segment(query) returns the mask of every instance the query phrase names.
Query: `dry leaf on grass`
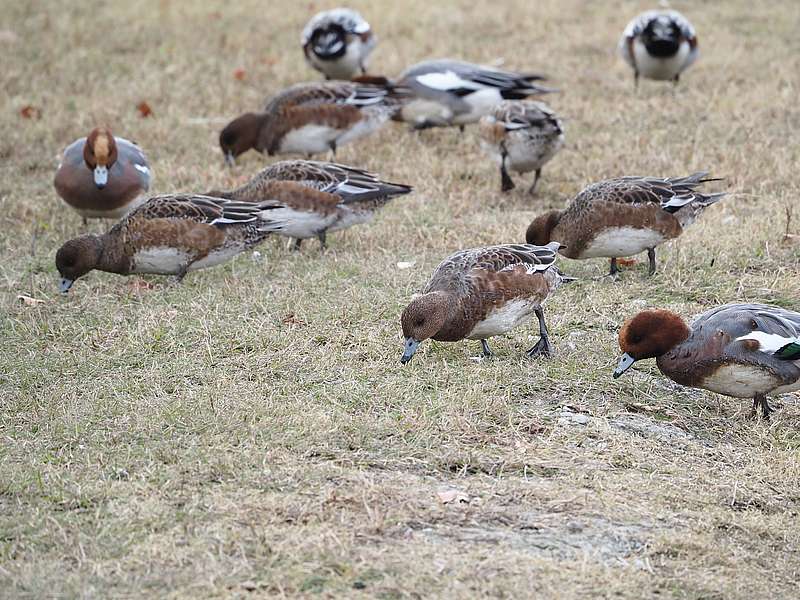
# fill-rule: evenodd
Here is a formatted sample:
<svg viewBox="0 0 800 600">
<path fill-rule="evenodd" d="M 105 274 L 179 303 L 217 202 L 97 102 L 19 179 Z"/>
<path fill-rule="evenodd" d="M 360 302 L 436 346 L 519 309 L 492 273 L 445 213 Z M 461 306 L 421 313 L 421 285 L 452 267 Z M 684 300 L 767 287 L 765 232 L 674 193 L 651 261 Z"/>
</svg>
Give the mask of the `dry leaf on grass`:
<svg viewBox="0 0 800 600">
<path fill-rule="evenodd" d="M 622 266 L 629 267 L 634 265 L 638 262 L 637 261 L 636 259 L 626 258 L 617 258 L 617 265 Z"/>
<path fill-rule="evenodd" d="M 149 117 L 153 115 L 153 111 L 149 105 L 146 101 L 141 101 L 136 107 L 141 117 L 145 118 Z"/>
<path fill-rule="evenodd" d="M 22 118 L 29 119 L 35 119 L 37 120 L 41 118 L 42 113 L 40 108 L 31 105 L 27 105 L 20 109 L 20 115 Z"/>
<path fill-rule="evenodd" d="M 470 497 L 462 491 L 453 488 L 437 491 L 437 497 L 442 504 L 449 504 L 453 503 L 458 504 L 468 504 L 470 501 Z"/>
<path fill-rule="evenodd" d="M 242 68 L 238 68 L 233 71 L 233 76 L 236 80 L 240 81 L 244 80 L 246 76 L 246 71 Z"/>
<path fill-rule="evenodd" d="M 45 300 L 35 298 L 25 295 L 21 294 L 17 296 L 18 300 L 22 302 L 25 306 L 32 307 L 45 303 Z"/>
</svg>

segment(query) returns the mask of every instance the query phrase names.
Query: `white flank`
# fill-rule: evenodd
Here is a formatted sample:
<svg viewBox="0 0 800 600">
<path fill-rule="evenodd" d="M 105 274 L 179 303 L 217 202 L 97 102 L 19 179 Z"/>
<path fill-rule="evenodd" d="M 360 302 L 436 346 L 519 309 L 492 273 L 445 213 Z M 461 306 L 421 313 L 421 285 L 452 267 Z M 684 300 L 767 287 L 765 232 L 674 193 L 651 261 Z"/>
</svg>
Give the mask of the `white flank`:
<svg viewBox="0 0 800 600">
<path fill-rule="evenodd" d="M 133 260 L 134 267 L 132 273 L 177 274 L 189 259 L 189 255 L 185 252 L 172 247 L 154 247 L 134 253 Z"/>
<path fill-rule="evenodd" d="M 417 81 L 423 85 L 433 89 L 445 91 L 462 88 L 478 90 L 483 88 L 484 86 L 475 82 L 468 80 L 462 78 L 452 71 L 436 72 L 423 74 L 416 77 Z"/>
<path fill-rule="evenodd" d="M 352 210 L 349 206 L 345 205 L 340 207 L 339 217 L 330 227 L 327 231 L 332 232 L 342 230 L 353 226 L 371 221 L 374 215 L 372 211 L 365 210 L 361 211 Z"/>
<path fill-rule="evenodd" d="M 596 236 L 581 254 L 581 258 L 608 257 L 624 257 L 634 255 L 656 246 L 665 240 L 664 236 L 658 232 L 650 229 L 641 229 L 629 227 L 618 227 L 604 230 Z"/>
<path fill-rule="evenodd" d="M 664 58 L 653 57 L 648 53 L 646 48 L 639 38 L 636 38 L 633 43 L 633 55 L 636 67 L 641 75 L 648 78 L 658 80 L 670 80 L 680 73 L 692 62 L 688 61 L 691 50 L 688 41 L 684 40 L 680 43 L 678 51 L 672 57 Z"/>
<path fill-rule="evenodd" d="M 785 346 L 792 343 L 800 343 L 800 339 L 796 338 L 786 337 L 776 334 L 771 334 L 761 331 L 755 330 L 744 336 L 737 338 L 736 341 L 753 340 L 759 342 L 759 351 L 771 354 L 773 354 Z"/>
<path fill-rule="evenodd" d="M 328 152 L 330 149 L 330 144 L 341 134 L 341 130 L 326 125 L 312 124 L 308 124 L 296 129 L 292 130 L 285 135 L 280 145 L 280 152 L 287 153 L 314 154 Z"/>
<path fill-rule="evenodd" d="M 483 339 L 508 332 L 530 320 L 538 304 L 526 299 L 517 299 L 509 302 L 497 309 L 492 310 L 483 321 L 477 324 L 465 338 L 469 339 Z"/>
<path fill-rule="evenodd" d="M 389 119 L 390 113 L 381 107 L 370 108 L 362 109 L 363 118 L 349 129 L 343 132 L 336 140 L 337 146 L 342 146 L 374 132 L 381 128 Z"/>
<path fill-rule="evenodd" d="M 501 93 L 497 88 L 485 87 L 462 98 L 470 107 L 470 111 L 466 113 L 456 115 L 453 121 L 456 124 L 466 124 L 475 122 L 492 111 L 497 104 L 503 100 Z"/>
<path fill-rule="evenodd" d="M 422 99 L 416 99 L 409 102 L 402 108 L 401 115 L 404 122 L 415 124 L 431 123 L 443 125 L 449 124 L 453 116 L 452 110 L 447 106 L 439 102 Z"/>
<path fill-rule="evenodd" d="M 721 366 L 713 373 L 704 379 L 701 383 L 702 388 L 728 396 L 743 398 L 752 398 L 758 394 L 779 394 L 800 389 L 800 380 L 787 386 L 777 387 L 780 383 L 777 377 L 767 369 L 751 365 L 733 364 L 727 364 Z"/>
<path fill-rule="evenodd" d="M 149 176 L 150 172 L 149 168 L 147 166 L 139 164 L 134 163 L 134 168 L 135 168 L 145 175 Z"/>
<path fill-rule="evenodd" d="M 214 251 L 213 251 L 206 257 L 196 262 L 189 266 L 188 271 L 192 271 L 215 266 L 227 262 L 239 254 L 245 248 L 237 246 L 234 246 Z"/>
<path fill-rule="evenodd" d="M 338 214 L 323 215 L 313 212 L 301 211 L 288 208 L 281 208 L 277 209 L 271 209 L 264 213 L 270 220 L 274 220 L 283 224 L 282 228 L 275 232 L 279 235 L 294 238 L 305 239 L 314 237 L 321 231 L 326 230 L 338 219 Z"/>
</svg>

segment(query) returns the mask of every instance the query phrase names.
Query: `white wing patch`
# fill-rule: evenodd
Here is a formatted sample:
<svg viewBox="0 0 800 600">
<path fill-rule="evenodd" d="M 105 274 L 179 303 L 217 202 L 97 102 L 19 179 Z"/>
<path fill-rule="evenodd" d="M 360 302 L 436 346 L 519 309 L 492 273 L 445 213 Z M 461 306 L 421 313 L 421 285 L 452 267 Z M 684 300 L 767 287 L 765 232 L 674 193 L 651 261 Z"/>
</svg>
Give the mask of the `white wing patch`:
<svg viewBox="0 0 800 600">
<path fill-rule="evenodd" d="M 436 72 L 420 75 L 416 77 L 418 82 L 428 87 L 444 91 L 448 91 L 453 89 L 464 88 L 476 90 L 482 89 L 485 87 L 473 81 L 463 79 L 453 71 L 449 70 L 444 72 Z"/>
<path fill-rule="evenodd" d="M 770 354 L 774 354 L 786 346 L 793 343 L 800 343 L 800 338 L 785 337 L 777 334 L 771 334 L 761 331 L 756 330 L 744 336 L 737 338 L 736 341 L 756 340 L 759 344 L 759 351 Z"/>
<path fill-rule="evenodd" d="M 134 163 L 134 167 L 138 170 L 145 175 L 149 175 L 150 171 L 148 167 L 147 166 Z"/>
</svg>

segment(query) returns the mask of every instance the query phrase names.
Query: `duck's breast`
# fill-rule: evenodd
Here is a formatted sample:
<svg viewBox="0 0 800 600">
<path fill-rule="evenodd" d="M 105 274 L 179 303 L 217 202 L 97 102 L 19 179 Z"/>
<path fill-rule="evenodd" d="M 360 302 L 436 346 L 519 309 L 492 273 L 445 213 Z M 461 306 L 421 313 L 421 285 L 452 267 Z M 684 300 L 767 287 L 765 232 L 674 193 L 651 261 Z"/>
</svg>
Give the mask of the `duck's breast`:
<svg viewBox="0 0 800 600">
<path fill-rule="evenodd" d="M 671 80 L 685 68 L 691 49 L 688 41 L 682 40 L 677 51 L 674 55 L 667 57 L 657 57 L 650 55 L 641 40 L 637 38 L 633 42 L 632 46 L 635 63 L 639 73 L 645 77 L 656 80 Z"/>
</svg>

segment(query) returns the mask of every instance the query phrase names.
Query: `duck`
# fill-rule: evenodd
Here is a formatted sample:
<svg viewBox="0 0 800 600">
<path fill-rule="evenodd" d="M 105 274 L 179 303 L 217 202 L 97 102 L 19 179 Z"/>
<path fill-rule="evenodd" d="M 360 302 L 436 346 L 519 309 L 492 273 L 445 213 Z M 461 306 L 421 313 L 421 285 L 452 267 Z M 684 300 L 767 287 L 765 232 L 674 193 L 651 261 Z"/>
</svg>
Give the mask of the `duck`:
<svg viewBox="0 0 800 600">
<path fill-rule="evenodd" d="M 317 237 L 325 250 L 327 233 L 337 231 L 370 221 L 376 212 L 395 197 L 408 194 L 413 190 L 411 186 L 381 180 L 377 175 L 359 168 L 328 162 L 301 160 L 288 160 L 278 162 L 262 170 L 241 187 L 228 191 L 210 191 L 207 195 L 242 202 L 260 202 L 272 207 L 271 217 L 281 219 L 284 224 L 278 234 L 295 239 L 293 250 L 299 250 L 304 239 Z"/>
<path fill-rule="evenodd" d="M 60 247 L 55 256 L 56 267 L 61 276 L 60 291 L 66 294 L 77 279 L 94 270 L 125 275 L 143 273 L 173 275 L 178 283 L 187 272 L 219 265 L 261 242 L 270 234 L 279 230 L 284 224 L 271 216 L 271 206 L 267 203 L 249 203 L 189 194 L 172 194 L 152 197 L 127 215 L 103 235 L 88 234 L 69 240 Z"/>
<path fill-rule="evenodd" d="M 546 79 L 543 75 L 518 73 L 452 59 L 439 59 L 420 62 L 410 67 L 399 76 L 396 84 L 411 93 L 393 119 L 404 121 L 418 130 L 434 127 L 457 126 L 463 130 L 464 125 L 478 122 L 480 118 L 490 113 L 501 100 L 516 100 L 556 91 L 534 83 Z"/>
<path fill-rule="evenodd" d="M 564 210 L 552 210 L 536 217 L 526 231 L 526 242 L 541 245 L 556 239 L 564 245 L 560 251 L 563 256 L 573 259 L 610 257 L 610 275 L 614 276 L 618 273 L 617 258 L 631 256 L 647 250 L 651 277 L 656 271 L 655 248 L 664 242 L 677 237 L 709 207 L 724 197 L 726 193 L 702 194 L 695 189 L 702 184 L 720 179 L 708 178 L 708 171 L 702 171 L 683 177 L 664 178 L 629 176 L 605 180 L 588 186 L 575 197 Z"/>
<path fill-rule="evenodd" d="M 550 357 L 553 351 L 543 313 L 543 304 L 547 297 L 564 282 L 569 280 L 555 266 L 556 253 L 561 244 L 553 242 L 544 246 L 524 244 L 508 244 L 462 250 L 449 256 L 436 268 L 421 295 L 414 298 L 405 308 L 401 317 L 404 346 L 401 363 L 405 364 L 411 361 L 421 343 L 428 338 L 439 341 L 454 342 L 466 339 L 481 341 L 482 359 L 493 356 L 486 339 L 504 334 L 529 321 L 535 315 L 538 320 L 540 337 L 536 344 L 525 353 L 530 357 Z"/>
<path fill-rule="evenodd" d="M 108 127 L 95 127 L 87 136 L 74 141 L 65 149 L 54 178 L 54 186 L 58 195 L 82 217 L 85 225 L 88 218 L 100 218 L 119 219 L 146 199 L 146 194 L 152 182 L 152 172 L 148 161 L 142 150 L 135 143 L 120 137 L 115 137 Z"/>
<path fill-rule="evenodd" d="M 234 164 L 236 157 L 251 149 L 273 156 L 279 154 L 301 154 L 309 156 L 330 151 L 334 156 L 337 148 L 377 131 L 399 110 L 400 96 L 393 86 L 340 81 L 299 84 L 289 87 L 272 98 L 261 113 L 247 113 L 233 120 L 220 132 L 219 143 L 228 164 Z"/>
<path fill-rule="evenodd" d="M 348 80 L 360 73 L 366 74 L 366 60 L 375 47 L 377 40 L 369 24 L 357 11 L 347 8 L 338 8 L 317 13 L 303 28 L 301 42 L 306 60 L 311 67 L 324 75 L 326 79 Z"/>
<path fill-rule="evenodd" d="M 501 192 L 507 192 L 516 187 L 507 170 L 512 170 L 522 174 L 535 170 L 535 178 L 527 193 L 533 195 L 541 175 L 542 167 L 554 157 L 564 144 L 564 132 L 562 123 L 553 111 L 544 103 L 531 100 L 505 100 L 496 105 L 489 114 L 482 117 L 479 122 L 479 132 L 482 148 L 500 164 Z"/>
<path fill-rule="evenodd" d="M 753 399 L 751 417 L 755 417 L 760 407 L 763 419 L 768 420 L 773 411 L 766 397 L 800 390 L 800 313 L 771 305 L 744 303 L 733 303 L 716 307 L 695 317 L 689 327 L 677 313 L 662 309 L 642 311 L 627 321 L 619 332 L 619 345 L 623 354 L 613 374 L 614 379 L 621 377 L 636 361 L 653 358 L 662 374 L 684 386 L 703 389 L 731 397 Z"/>
<path fill-rule="evenodd" d="M 637 86 L 640 76 L 654 80 L 670 80 L 677 84 L 682 72 L 694 63 L 699 54 L 698 42 L 695 29 L 685 16 L 674 10 L 650 10 L 639 15 L 628 23 L 618 44 L 619 53 L 634 71 L 634 82 Z"/>
</svg>

